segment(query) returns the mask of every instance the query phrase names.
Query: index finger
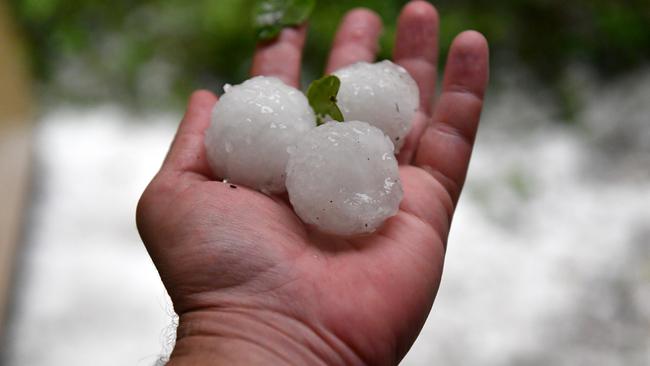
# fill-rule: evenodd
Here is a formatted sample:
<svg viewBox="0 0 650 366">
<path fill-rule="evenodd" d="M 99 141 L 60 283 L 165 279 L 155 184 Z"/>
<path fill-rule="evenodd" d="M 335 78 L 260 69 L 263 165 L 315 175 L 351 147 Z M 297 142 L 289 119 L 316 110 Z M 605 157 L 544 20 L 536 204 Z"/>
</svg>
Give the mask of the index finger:
<svg viewBox="0 0 650 366">
<path fill-rule="evenodd" d="M 284 28 L 276 39 L 258 43 L 254 56 L 250 74 L 253 76 L 271 76 L 279 78 L 286 84 L 298 88 L 300 83 L 300 78 L 302 54 L 306 37 L 306 24 L 296 28 Z"/>
</svg>

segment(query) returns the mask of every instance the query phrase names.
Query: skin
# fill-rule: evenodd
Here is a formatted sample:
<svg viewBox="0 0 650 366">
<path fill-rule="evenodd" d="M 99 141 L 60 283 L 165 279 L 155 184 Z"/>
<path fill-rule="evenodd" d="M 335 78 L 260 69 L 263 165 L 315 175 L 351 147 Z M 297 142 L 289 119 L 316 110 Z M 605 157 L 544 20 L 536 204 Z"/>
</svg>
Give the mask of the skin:
<svg viewBox="0 0 650 366">
<path fill-rule="evenodd" d="M 438 48 L 438 15 L 433 6 L 423 1 L 408 2 L 399 18 L 394 60 L 407 69 L 420 86 L 421 106 L 400 156 L 400 172 L 405 194 L 398 213 L 372 235 L 347 239 L 330 237 L 314 232 L 299 220 L 284 197 L 271 197 L 246 188 L 216 181 L 207 164 L 203 141 L 217 97 L 208 91 L 195 91 L 163 165 L 141 197 L 137 212 L 138 229 L 180 317 L 176 344 L 169 365 L 251 365 L 262 364 L 329 365 L 393 365 L 399 362 L 414 342 L 432 306 L 441 279 L 447 239 L 454 209 L 464 182 L 481 111 L 484 92 L 488 78 L 488 47 L 485 38 L 475 31 L 462 32 L 452 43 L 441 90 L 435 104 Z M 327 73 L 356 61 L 374 61 L 382 21 L 370 10 L 358 9 L 350 11 L 342 20 L 329 57 Z M 251 74 L 276 76 L 292 86 L 298 86 L 306 28 L 285 29 L 277 40 L 257 46 Z"/>
</svg>

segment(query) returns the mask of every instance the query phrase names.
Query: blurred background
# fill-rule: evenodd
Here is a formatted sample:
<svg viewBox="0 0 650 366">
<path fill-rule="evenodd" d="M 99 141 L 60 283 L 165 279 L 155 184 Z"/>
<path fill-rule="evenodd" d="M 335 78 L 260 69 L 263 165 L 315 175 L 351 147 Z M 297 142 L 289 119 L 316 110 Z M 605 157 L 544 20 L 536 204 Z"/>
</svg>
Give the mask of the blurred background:
<svg viewBox="0 0 650 366">
<path fill-rule="evenodd" d="M 484 32 L 491 44 L 491 83 L 467 183 L 451 233 L 444 278 L 436 303 L 421 335 L 402 365 L 650 365 L 650 3 L 646 0 L 536 0 L 524 1 L 443 0 L 435 2 L 441 17 L 441 67 L 450 42 L 458 32 L 470 28 Z M 163 359 L 173 345 L 175 320 L 170 303 L 135 229 L 134 214 L 138 197 L 159 166 L 174 133 L 190 91 L 204 87 L 220 93 L 224 83 L 238 83 L 246 79 L 255 42 L 251 22 L 253 0 L 147 0 L 143 1 L 53 0 L 5 0 L 0 3 L 0 287 L 0 365 L 153 365 Z M 362 5 L 379 12 L 385 23 L 379 58 L 391 58 L 397 13 L 406 1 L 319 1 L 310 22 L 303 74 L 304 85 L 321 75 L 336 26 L 346 10 Z"/>
</svg>

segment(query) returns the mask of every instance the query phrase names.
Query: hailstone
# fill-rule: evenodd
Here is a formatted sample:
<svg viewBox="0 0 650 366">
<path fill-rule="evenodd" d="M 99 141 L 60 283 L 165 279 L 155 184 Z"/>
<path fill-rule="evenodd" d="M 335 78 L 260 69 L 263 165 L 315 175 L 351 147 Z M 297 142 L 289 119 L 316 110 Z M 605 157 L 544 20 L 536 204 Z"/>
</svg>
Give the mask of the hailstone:
<svg viewBox="0 0 650 366">
<path fill-rule="evenodd" d="M 225 93 L 214 107 L 211 124 L 206 132 L 205 143 L 208 161 L 216 176 L 267 193 L 281 193 L 285 191 L 285 169 L 289 156 L 287 149 L 297 141 L 303 134 L 316 126 L 315 116 L 305 96 L 298 90 L 285 84 L 278 78 L 259 76 L 250 79 L 239 85 L 224 87 Z"/>
<path fill-rule="evenodd" d="M 344 123 L 330 122 L 309 131 L 290 151 L 290 157 L 287 166 L 287 178 L 286 183 L 290 201 L 296 213 L 305 223 L 313 225 L 323 232 L 344 236 L 374 232 L 387 218 L 396 215 L 403 193 L 392 142 L 382 131 L 364 122 L 349 121 Z"/>
<path fill-rule="evenodd" d="M 359 62 L 335 71 L 333 75 L 337 76 L 341 82 L 337 97 L 337 103 L 346 121 L 351 120 L 365 121 L 381 130 L 390 137 L 395 146 L 396 154 L 400 150 L 411 127 L 412 121 L 419 105 L 419 90 L 417 84 L 404 68 L 386 60 L 376 63 Z"/>
</svg>

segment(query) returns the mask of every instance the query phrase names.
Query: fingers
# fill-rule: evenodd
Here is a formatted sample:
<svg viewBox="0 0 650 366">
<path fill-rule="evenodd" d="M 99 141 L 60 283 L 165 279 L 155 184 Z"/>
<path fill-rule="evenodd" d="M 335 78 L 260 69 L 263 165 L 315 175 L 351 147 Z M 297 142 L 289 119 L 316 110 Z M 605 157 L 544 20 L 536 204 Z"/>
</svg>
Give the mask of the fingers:
<svg viewBox="0 0 650 366">
<path fill-rule="evenodd" d="M 186 113 L 178 128 L 167 155 L 159 172 L 150 183 L 139 200 L 136 212 L 136 223 L 141 236 L 149 251 L 153 249 L 149 246 L 161 229 L 154 224 L 160 221 L 163 210 L 176 196 L 180 192 L 184 191 L 188 186 L 198 181 L 205 181 L 211 175 L 203 145 L 204 133 L 210 122 L 210 116 L 212 109 L 217 101 L 217 97 L 209 91 L 199 90 L 191 95 Z"/>
<path fill-rule="evenodd" d="M 411 128 L 405 140 L 404 144 L 396 157 L 400 165 L 407 165 L 411 163 L 418 148 L 420 138 L 428 125 L 429 117 L 423 111 L 417 111 L 411 123 Z"/>
<path fill-rule="evenodd" d="M 378 39 L 383 26 L 380 17 L 375 13 L 367 9 L 356 9 L 347 13 L 341 23 L 335 37 L 326 68 L 326 73 L 328 74 L 342 67 L 361 61 L 365 61 L 370 62 L 374 60 L 378 49 Z"/>
<path fill-rule="evenodd" d="M 209 166 L 205 155 L 204 140 L 204 134 L 210 123 L 212 109 L 217 101 L 217 97 L 209 91 L 200 90 L 193 93 L 189 101 L 187 111 L 180 124 L 167 156 L 163 164 L 161 171 L 175 172 L 180 173 L 195 173 L 207 177 L 211 175 Z"/>
<path fill-rule="evenodd" d="M 437 75 L 438 39 L 439 18 L 436 9 L 430 4 L 425 1 L 412 1 L 404 7 L 398 20 L 396 41 L 393 58 L 395 62 L 405 68 L 418 84 L 420 92 L 420 110 L 430 116 L 433 98 L 435 94 L 435 86 Z"/>
<path fill-rule="evenodd" d="M 405 68 L 418 84 L 420 99 L 419 110 L 412 122 L 412 127 L 398 156 L 399 164 L 409 164 L 412 160 L 418 147 L 421 136 L 427 125 L 430 114 L 435 91 L 437 75 L 438 39 L 439 18 L 436 9 L 430 4 L 424 1 L 412 1 L 404 7 L 398 20 L 396 41 L 393 58 L 395 62 Z"/>
<path fill-rule="evenodd" d="M 451 47 L 446 66 L 442 92 L 432 116 L 432 121 L 421 137 L 414 163 L 428 171 L 443 184 L 454 201 L 458 199 L 466 174 L 483 103 L 483 98 L 488 79 L 488 67 L 489 61 L 487 41 L 479 32 L 467 31 L 457 36 Z"/>
<path fill-rule="evenodd" d="M 288 85 L 299 88 L 302 53 L 306 37 L 306 26 L 304 25 L 297 28 L 285 28 L 276 39 L 258 44 L 253 58 L 253 62 L 251 70 L 251 76 L 273 76 L 278 78 Z"/>
</svg>

